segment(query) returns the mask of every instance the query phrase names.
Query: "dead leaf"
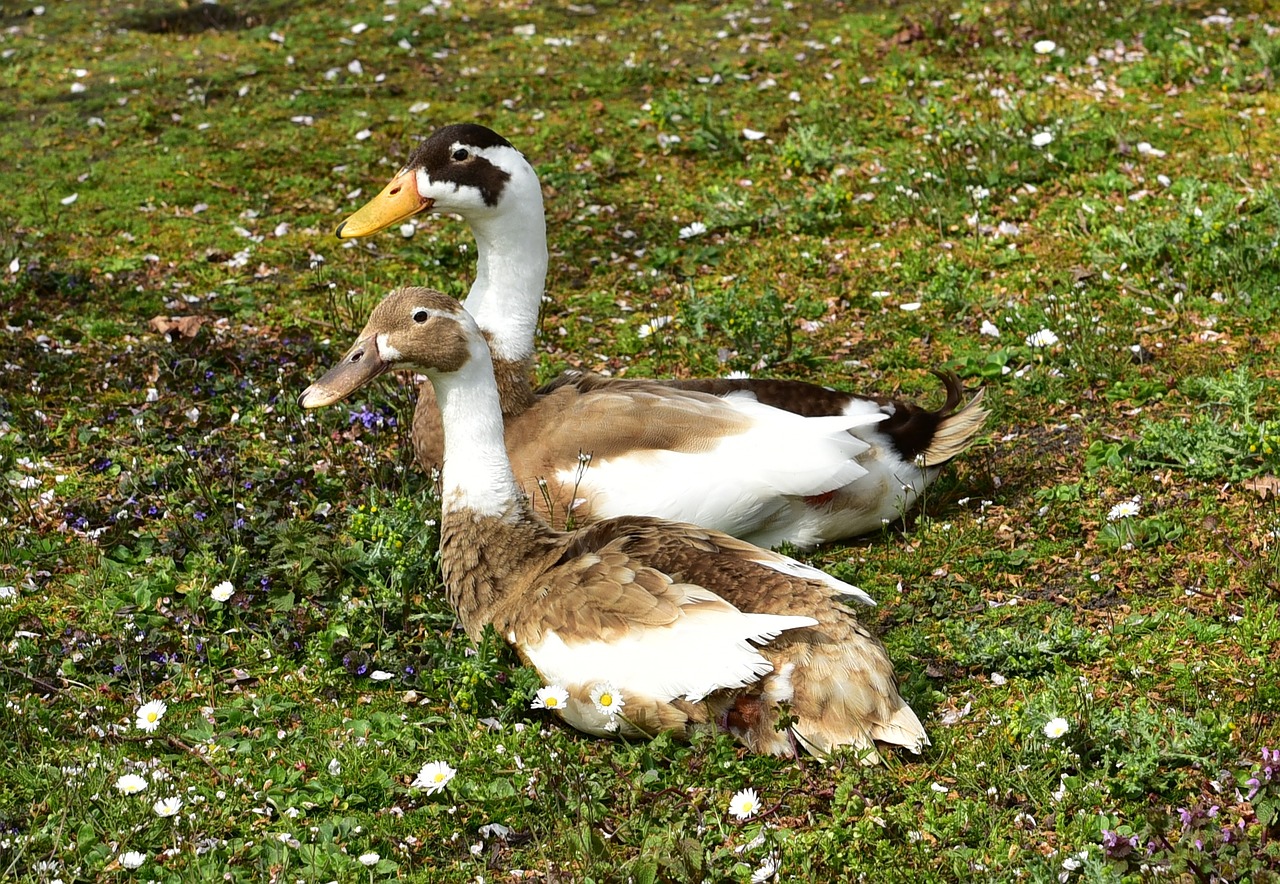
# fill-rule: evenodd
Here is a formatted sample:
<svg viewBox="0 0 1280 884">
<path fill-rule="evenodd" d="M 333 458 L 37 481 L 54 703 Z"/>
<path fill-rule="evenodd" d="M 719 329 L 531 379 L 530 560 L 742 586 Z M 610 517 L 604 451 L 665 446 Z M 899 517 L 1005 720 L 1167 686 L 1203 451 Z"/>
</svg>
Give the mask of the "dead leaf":
<svg viewBox="0 0 1280 884">
<path fill-rule="evenodd" d="M 165 336 L 168 341 L 175 342 L 180 339 L 191 340 L 197 336 L 202 325 L 208 321 L 207 317 L 193 315 L 176 317 L 156 316 L 151 319 L 148 324 L 152 330 Z"/>
<path fill-rule="evenodd" d="M 897 33 L 890 39 L 889 43 L 905 46 L 926 39 L 926 34 L 924 28 L 920 23 L 909 20 L 906 20 L 904 28 Z"/>
<path fill-rule="evenodd" d="M 1243 481 L 1243 486 L 1255 492 L 1263 500 L 1270 498 L 1280 497 L 1280 478 L 1272 475 L 1266 475 Z"/>
</svg>

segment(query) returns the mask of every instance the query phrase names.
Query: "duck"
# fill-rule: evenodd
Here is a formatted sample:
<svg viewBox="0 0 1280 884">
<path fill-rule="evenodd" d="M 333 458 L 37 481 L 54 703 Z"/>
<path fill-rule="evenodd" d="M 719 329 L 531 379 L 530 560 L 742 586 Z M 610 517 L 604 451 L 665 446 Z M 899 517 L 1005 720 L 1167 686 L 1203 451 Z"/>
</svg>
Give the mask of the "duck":
<svg viewBox="0 0 1280 884">
<path fill-rule="evenodd" d="M 701 730 L 726 731 L 751 752 L 793 757 L 803 750 L 823 759 L 848 746 L 868 765 L 880 761 L 880 745 L 899 746 L 918 754 L 929 741 L 920 720 L 899 693 L 894 667 L 882 643 L 857 620 L 847 600 L 871 601 L 865 592 L 802 562 L 705 527 L 642 516 L 611 517 L 567 532 L 554 529 L 533 511 L 508 457 L 502 407 L 488 337 L 458 301 L 431 289 L 408 286 L 391 292 L 376 306 L 359 338 L 335 366 L 301 393 L 298 404 L 307 409 L 331 405 L 390 370 L 405 369 L 425 374 L 443 419 L 440 563 L 446 596 L 465 633 L 475 641 L 491 626 L 548 685 L 564 693 L 557 713 L 573 728 L 598 737 L 646 738 L 665 731 L 685 738 Z"/>
<path fill-rule="evenodd" d="M 577 521 L 633 514 L 692 521 L 767 547 L 787 543 L 801 549 L 881 530 L 906 515 L 944 466 L 975 442 L 988 415 L 981 388 L 969 398 L 955 373 L 935 372 L 945 387 L 944 404 L 933 410 L 903 400 L 855 394 L 801 381 L 747 378 L 656 380 L 605 378 L 589 372 L 567 372 L 536 391 L 531 388 L 535 334 L 544 292 L 548 255 L 541 185 L 532 164 L 508 140 L 482 124 L 466 123 L 446 125 L 422 142 L 382 191 L 338 226 L 336 235 L 345 239 L 367 237 L 424 211 L 457 214 L 469 225 L 477 243 L 477 272 L 464 303 L 489 342 L 506 418 L 524 417 L 521 431 L 543 465 L 547 504 L 542 514 L 563 527 L 570 515 Z M 779 427 L 787 422 L 776 411 L 806 418 L 846 418 L 857 450 L 851 455 L 857 468 L 835 463 L 818 487 L 782 486 L 748 506 L 736 499 L 707 494 L 697 476 L 720 474 L 724 422 L 718 417 L 726 405 L 757 418 L 772 408 Z M 681 448 L 680 471 L 659 470 L 649 408 L 665 402 L 669 410 L 690 409 L 689 429 L 702 425 L 706 434 L 695 450 Z M 555 432 L 554 409 L 539 406 L 543 398 L 568 390 L 593 398 L 621 409 L 599 423 L 574 426 L 574 433 Z M 416 458 L 425 469 L 439 468 L 443 437 L 430 388 L 423 385 L 411 426 Z M 779 470 L 793 471 L 796 457 L 782 450 L 777 461 L 762 455 L 752 461 L 754 485 L 770 485 Z M 599 453 L 608 451 L 613 469 L 604 471 Z M 511 453 L 519 468 L 526 463 L 513 447 Z M 516 446 L 522 439 L 513 433 L 507 438 Z"/>
</svg>

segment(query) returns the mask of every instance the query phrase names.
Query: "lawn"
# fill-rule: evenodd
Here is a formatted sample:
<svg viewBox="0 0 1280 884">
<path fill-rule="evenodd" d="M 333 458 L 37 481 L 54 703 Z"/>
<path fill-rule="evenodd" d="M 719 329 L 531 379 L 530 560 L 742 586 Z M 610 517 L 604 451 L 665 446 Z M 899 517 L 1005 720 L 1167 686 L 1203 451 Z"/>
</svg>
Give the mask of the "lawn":
<svg viewBox="0 0 1280 884">
<path fill-rule="evenodd" d="M 432 0 L 27 3 L 0 10 L 0 315 L 0 879 L 24 881 L 767 881 L 1263 881 L 1280 879 L 1280 324 L 1280 201 L 1278 197 L 1280 16 L 1267 2 L 960 2 L 515 4 Z M 933 743 L 921 757 L 889 751 L 882 767 L 746 756 L 728 737 L 627 744 L 579 736 L 530 706 L 539 680 L 497 639 L 471 644 L 444 603 L 435 556 L 439 505 L 406 440 L 414 393 L 409 377 L 381 381 L 345 407 L 302 413 L 296 395 L 345 352 L 375 301 L 401 283 L 465 294 L 476 254 L 464 224 L 435 215 L 362 242 L 339 242 L 333 228 L 380 189 L 424 135 L 458 120 L 485 123 L 512 141 L 537 167 L 546 195 L 551 262 L 538 347 L 540 380 L 571 366 L 636 377 L 751 372 L 937 402 L 936 368 L 986 388 L 987 433 L 932 486 L 921 508 L 877 534 L 802 556 L 876 598 L 865 620 L 883 639 Z M 759 793 L 758 812 L 740 820 L 729 804 L 746 787 Z M 436 761 L 443 788 L 414 779 Z"/>
</svg>

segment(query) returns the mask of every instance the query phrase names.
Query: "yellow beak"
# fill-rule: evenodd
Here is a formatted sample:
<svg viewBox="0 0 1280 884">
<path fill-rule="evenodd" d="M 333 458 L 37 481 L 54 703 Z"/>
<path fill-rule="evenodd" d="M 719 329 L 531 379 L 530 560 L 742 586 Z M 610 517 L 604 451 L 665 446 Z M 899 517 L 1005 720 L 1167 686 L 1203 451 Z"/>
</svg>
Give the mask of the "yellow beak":
<svg viewBox="0 0 1280 884">
<path fill-rule="evenodd" d="M 434 201 L 420 196 L 417 188 L 415 175 L 410 169 L 399 174 L 375 197 L 341 223 L 335 233 L 340 238 L 358 238 L 371 235 L 431 207 Z"/>
</svg>

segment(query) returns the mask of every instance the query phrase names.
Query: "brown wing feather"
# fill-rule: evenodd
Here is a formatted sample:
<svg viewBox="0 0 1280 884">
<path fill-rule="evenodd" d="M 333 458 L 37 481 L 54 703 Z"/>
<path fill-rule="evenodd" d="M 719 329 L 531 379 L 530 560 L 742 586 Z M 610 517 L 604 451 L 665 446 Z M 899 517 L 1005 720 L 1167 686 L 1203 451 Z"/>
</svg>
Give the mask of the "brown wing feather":
<svg viewBox="0 0 1280 884">
<path fill-rule="evenodd" d="M 801 743 L 820 756 L 843 744 L 867 751 L 864 761 L 876 762 L 875 741 L 904 745 L 917 752 L 928 741 L 920 721 L 898 693 L 894 667 L 882 643 L 861 624 L 829 585 L 785 574 L 756 561 L 768 552 L 718 532 L 641 517 L 629 517 L 605 521 L 576 533 L 563 555 L 603 542 L 626 552 L 631 560 L 660 570 L 675 581 L 702 586 L 744 612 L 790 614 L 803 613 L 819 621 L 815 626 L 786 631 L 762 650 L 779 674 L 794 666 L 789 706 L 798 719 L 794 730 Z M 785 736 L 774 730 L 773 713 L 742 714 L 758 705 L 762 711 L 772 709 L 775 701 L 762 701 L 760 691 L 746 691 L 717 712 L 752 749 L 784 755 L 791 750 Z M 771 676 L 762 682 L 762 691 L 780 690 Z"/>
<path fill-rule="evenodd" d="M 638 630 L 661 628 L 673 624 L 691 608 L 721 607 L 728 612 L 732 607 L 722 599 L 700 591 L 699 587 L 678 582 L 653 567 L 642 564 L 623 551 L 626 539 L 621 537 L 595 551 L 564 558 L 533 580 L 532 594 L 522 596 L 518 605 L 495 610 L 495 627 L 504 634 L 514 630 L 517 644 L 538 645 L 547 631 L 553 631 L 570 646 L 577 641 L 612 642 Z"/>
</svg>

